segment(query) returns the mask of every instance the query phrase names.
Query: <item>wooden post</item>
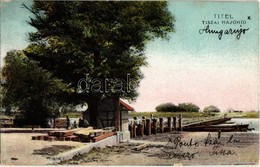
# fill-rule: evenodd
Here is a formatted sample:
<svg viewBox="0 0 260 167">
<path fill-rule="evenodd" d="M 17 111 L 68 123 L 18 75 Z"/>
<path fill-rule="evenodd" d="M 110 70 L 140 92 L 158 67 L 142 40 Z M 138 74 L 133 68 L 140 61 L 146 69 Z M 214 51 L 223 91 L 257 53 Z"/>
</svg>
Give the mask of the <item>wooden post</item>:
<svg viewBox="0 0 260 167">
<path fill-rule="evenodd" d="M 141 123 L 137 125 L 137 136 L 139 136 L 143 137 L 144 135 L 144 127 L 143 123 Z"/>
<path fill-rule="evenodd" d="M 140 124 L 137 124 L 136 132 L 136 136 L 140 136 Z"/>
<path fill-rule="evenodd" d="M 117 132 L 118 130 L 119 132 L 119 104 L 120 106 L 119 98 L 116 98 L 115 101 L 114 106 L 115 104 L 114 118 L 114 124 Z"/>
<path fill-rule="evenodd" d="M 123 121 L 122 116 L 122 111 L 119 110 L 119 127 L 120 129 L 118 130 L 122 132 L 123 131 L 122 128 Z M 107 117 L 110 117 L 108 115 L 108 111 L 107 113 Z M 107 123 L 109 122 L 108 120 Z"/>
<path fill-rule="evenodd" d="M 136 124 L 133 124 L 133 138 L 136 138 L 136 128 L 137 130 Z"/>
<path fill-rule="evenodd" d="M 177 129 L 177 117 L 173 117 L 173 130 L 176 131 Z"/>
<path fill-rule="evenodd" d="M 152 126 L 151 133 L 153 134 L 157 134 L 157 119 L 152 119 Z"/>
<path fill-rule="evenodd" d="M 129 125 L 130 137 L 131 138 L 133 138 L 133 126 L 132 121 Z"/>
<path fill-rule="evenodd" d="M 179 124 L 179 129 L 178 127 L 179 131 L 182 131 L 182 116 L 183 115 L 179 114 L 179 122 L 178 120 Z"/>
<path fill-rule="evenodd" d="M 150 119 L 146 119 L 146 135 L 151 135 L 151 124 Z"/>
<path fill-rule="evenodd" d="M 168 123 L 167 121 L 168 125 L 168 132 L 171 132 L 172 130 L 172 117 L 168 117 Z"/>
<path fill-rule="evenodd" d="M 142 118 L 142 123 L 144 127 L 145 130 L 146 128 L 146 117 L 144 115 Z"/>
<path fill-rule="evenodd" d="M 144 135 L 144 124 L 141 123 L 140 126 L 140 136 L 143 137 Z"/>
<path fill-rule="evenodd" d="M 159 130 L 161 134 L 162 132 L 163 134 L 164 130 L 163 118 L 159 118 L 159 125 L 160 123 L 159 127 L 160 125 Z"/>
</svg>

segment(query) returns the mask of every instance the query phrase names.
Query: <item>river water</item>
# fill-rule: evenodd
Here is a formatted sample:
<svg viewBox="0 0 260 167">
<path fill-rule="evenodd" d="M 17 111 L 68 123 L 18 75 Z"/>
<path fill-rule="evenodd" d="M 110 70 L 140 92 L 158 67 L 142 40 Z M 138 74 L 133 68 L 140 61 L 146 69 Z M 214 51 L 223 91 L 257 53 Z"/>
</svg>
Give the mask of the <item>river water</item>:
<svg viewBox="0 0 260 167">
<path fill-rule="evenodd" d="M 259 132 L 259 119 L 257 118 L 253 119 L 255 118 L 245 119 L 247 118 L 232 118 L 231 121 L 233 121 L 237 123 L 238 124 L 249 124 L 249 128 L 254 128 L 254 130 L 250 132 Z"/>
</svg>

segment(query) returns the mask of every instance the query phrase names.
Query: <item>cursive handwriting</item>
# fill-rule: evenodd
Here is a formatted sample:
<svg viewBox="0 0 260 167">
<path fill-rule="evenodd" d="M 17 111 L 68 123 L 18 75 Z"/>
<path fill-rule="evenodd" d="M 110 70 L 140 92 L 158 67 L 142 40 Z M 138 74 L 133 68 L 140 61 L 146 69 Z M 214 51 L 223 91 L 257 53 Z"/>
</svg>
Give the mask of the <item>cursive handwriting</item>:
<svg viewBox="0 0 260 167">
<path fill-rule="evenodd" d="M 223 34 L 228 35 L 230 34 L 231 35 L 235 34 L 237 39 L 239 40 L 241 36 L 241 34 L 245 34 L 247 30 L 248 32 L 249 30 L 249 28 L 232 29 L 232 28 L 224 30 L 218 30 L 210 29 L 210 26 L 208 25 L 205 27 L 207 28 L 199 29 L 199 33 L 202 34 L 204 33 L 209 34 L 218 34 L 218 39 L 221 40 L 223 35 Z"/>
<path fill-rule="evenodd" d="M 190 160 L 194 158 L 196 154 L 200 153 L 198 152 L 193 153 L 187 152 L 183 152 L 185 153 L 180 152 L 176 153 L 175 151 L 166 151 L 162 150 L 165 154 L 166 158 L 171 159 L 175 158 L 178 159 L 182 159 L 186 160 L 186 159 Z"/>
<path fill-rule="evenodd" d="M 170 138 L 169 142 L 172 143 L 173 143 L 173 148 L 176 149 L 178 148 L 176 147 L 197 147 L 199 146 L 199 142 L 194 142 L 192 138 L 187 142 L 188 141 L 182 141 L 182 137 L 178 136 L 172 141 Z"/>
<path fill-rule="evenodd" d="M 231 145 L 235 145 L 240 142 L 241 142 L 239 138 L 236 138 L 233 134 L 229 136 L 225 136 L 223 137 L 219 131 L 214 137 L 209 132 L 204 140 L 197 141 L 192 138 L 186 138 L 182 136 L 177 136 L 174 138 L 169 138 L 169 142 L 168 143 L 161 151 L 163 152 L 162 156 L 165 158 L 170 159 L 176 158 L 177 159 L 190 160 L 202 155 L 203 155 L 203 152 L 200 152 L 205 149 L 198 148 L 201 147 L 207 147 L 206 151 L 209 156 L 224 156 L 237 155 L 237 153 L 233 150 L 231 148 L 229 144 L 229 149 L 225 148 L 225 143 L 230 143 Z M 192 150 L 196 150 L 196 152 L 192 152 Z"/>
<path fill-rule="evenodd" d="M 210 151 L 209 154 L 211 156 L 221 156 L 219 155 L 224 156 L 233 155 L 237 153 L 234 151 L 221 148 L 218 147 L 220 146 L 214 146 L 212 149 L 211 153 Z"/>
<path fill-rule="evenodd" d="M 205 138 L 204 143 L 205 147 L 209 145 L 219 145 L 220 144 L 220 140 L 217 138 L 213 138 L 212 140 L 211 135 L 209 132 L 208 135 L 206 139 Z"/>
<path fill-rule="evenodd" d="M 228 143 L 237 143 L 241 141 L 239 139 L 235 139 L 233 135 L 232 134 L 227 142 Z"/>
</svg>

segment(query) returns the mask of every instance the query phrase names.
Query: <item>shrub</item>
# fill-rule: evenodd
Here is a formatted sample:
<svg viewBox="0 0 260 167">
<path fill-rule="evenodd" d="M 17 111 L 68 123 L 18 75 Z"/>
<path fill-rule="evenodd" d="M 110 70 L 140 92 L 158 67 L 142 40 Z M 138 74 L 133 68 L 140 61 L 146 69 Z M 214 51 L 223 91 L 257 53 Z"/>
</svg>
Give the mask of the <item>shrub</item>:
<svg viewBox="0 0 260 167">
<path fill-rule="evenodd" d="M 207 113 L 216 112 L 214 113 L 219 112 L 220 112 L 220 109 L 217 107 L 213 105 L 212 105 L 205 107 L 203 110 L 203 112 Z"/>
<path fill-rule="evenodd" d="M 181 111 L 188 112 L 199 112 L 199 110 L 200 108 L 196 105 L 192 103 L 180 103 L 178 106 Z"/>
<path fill-rule="evenodd" d="M 155 108 L 158 113 L 159 111 L 162 112 L 176 112 L 181 111 L 178 109 L 180 108 L 176 106 L 172 103 L 163 103 L 165 104 L 161 104 L 157 106 L 155 107 L 157 108 Z"/>
</svg>

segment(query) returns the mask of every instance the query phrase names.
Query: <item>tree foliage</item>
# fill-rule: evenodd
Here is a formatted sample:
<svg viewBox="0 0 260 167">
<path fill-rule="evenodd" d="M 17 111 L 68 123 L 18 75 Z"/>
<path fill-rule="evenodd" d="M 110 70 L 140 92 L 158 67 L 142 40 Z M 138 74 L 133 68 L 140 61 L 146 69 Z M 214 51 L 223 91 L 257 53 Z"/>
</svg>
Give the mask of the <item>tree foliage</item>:
<svg viewBox="0 0 260 167">
<path fill-rule="evenodd" d="M 199 112 L 199 110 L 200 108 L 196 105 L 192 103 L 181 103 L 177 106 L 172 103 L 164 103 L 159 105 L 155 107 L 156 111 L 161 112 Z"/>
<path fill-rule="evenodd" d="M 79 80 L 83 78 L 88 74 L 92 78 L 99 78 L 102 82 L 107 78 L 118 78 L 127 81 L 127 73 L 138 85 L 143 76 L 140 71 L 140 67 L 146 64 L 146 58 L 144 54 L 146 42 L 159 37 L 166 38 L 168 33 L 173 31 L 174 25 L 174 20 L 167 8 L 167 2 L 163 1 L 126 1 L 122 2 L 118 1 L 61 1 L 34 1 L 32 8 L 23 5 L 35 15 L 30 19 L 29 24 L 37 29 L 37 31 L 29 34 L 31 44 L 24 50 L 27 56 L 31 59 L 39 62 L 39 66 L 50 72 L 64 83 L 69 85 L 74 91 L 67 94 L 67 102 L 77 104 L 87 102 L 90 109 L 91 124 L 96 124 L 95 115 L 98 101 L 104 97 L 121 98 L 132 100 L 136 99 L 138 94 L 136 88 L 129 91 L 114 91 L 113 84 L 108 84 L 106 88 L 110 91 L 95 93 L 91 91 L 81 93 L 77 92 L 77 85 Z M 128 85 L 123 82 L 121 90 L 126 90 Z"/>
<path fill-rule="evenodd" d="M 161 104 L 157 106 L 156 106 L 155 110 L 156 108 L 156 111 L 161 112 L 178 112 L 179 110 L 179 108 L 172 103 L 165 103 Z"/>
<path fill-rule="evenodd" d="M 199 110 L 200 108 L 196 105 L 192 103 L 181 103 L 177 106 L 181 109 L 179 110 L 182 110 L 186 112 L 199 112 Z"/>
<path fill-rule="evenodd" d="M 220 112 L 220 110 L 217 106 L 212 105 L 205 107 L 203 110 L 203 112 L 207 113 L 216 112 L 214 113 L 219 112 Z"/>
<path fill-rule="evenodd" d="M 69 91 L 68 86 L 64 84 L 58 79 L 53 77 L 50 73 L 43 69 L 39 67 L 37 63 L 28 59 L 21 51 L 10 51 L 5 58 L 5 65 L 2 72 L 2 75 L 4 82 L 2 82 L 2 90 L 1 94 L 3 94 L 2 105 L 7 108 L 14 107 L 18 107 L 21 112 L 22 119 L 24 120 L 23 124 L 32 124 L 44 126 L 46 125 L 46 119 L 52 115 L 54 111 L 57 111 L 58 103 L 61 99 L 64 90 Z"/>
</svg>

